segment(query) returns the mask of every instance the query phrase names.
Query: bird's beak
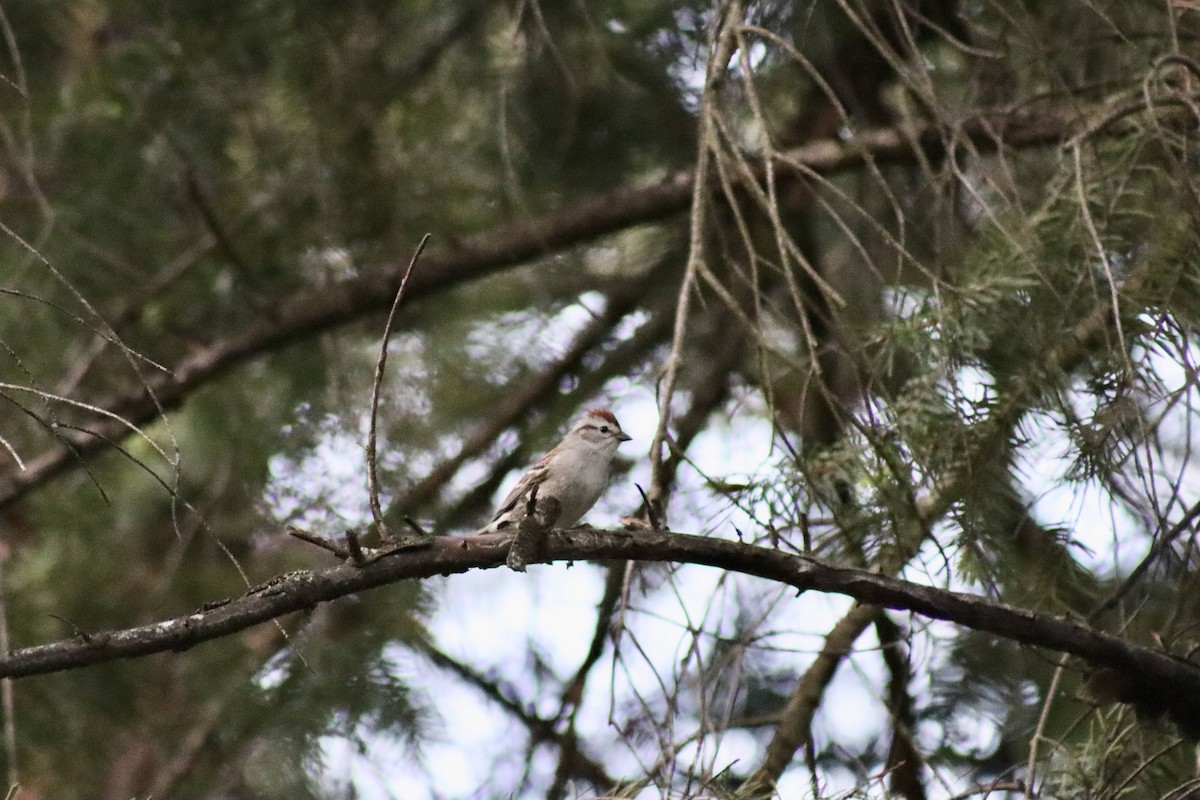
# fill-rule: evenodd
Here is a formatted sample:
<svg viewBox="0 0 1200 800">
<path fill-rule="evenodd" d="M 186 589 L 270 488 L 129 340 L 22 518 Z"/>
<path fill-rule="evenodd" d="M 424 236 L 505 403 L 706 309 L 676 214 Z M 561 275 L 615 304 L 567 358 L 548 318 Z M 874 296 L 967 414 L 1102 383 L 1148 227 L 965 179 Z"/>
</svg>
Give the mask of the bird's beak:
<svg viewBox="0 0 1200 800">
<path fill-rule="evenodd" d="M 618 433 L 617 437 L 620 442 L 624 442 L 632 440 L 632 437 L 622 432 Z"/>
</svg>

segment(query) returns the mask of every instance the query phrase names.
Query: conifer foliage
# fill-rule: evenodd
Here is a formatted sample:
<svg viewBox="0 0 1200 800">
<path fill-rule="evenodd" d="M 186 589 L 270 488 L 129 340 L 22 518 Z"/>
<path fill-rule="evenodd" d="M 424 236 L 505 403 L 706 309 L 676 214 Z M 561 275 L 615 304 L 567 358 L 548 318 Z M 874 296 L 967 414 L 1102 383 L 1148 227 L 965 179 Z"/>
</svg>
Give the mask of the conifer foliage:
<svg viewBox="0 0 1200 800">
<path fill-rule="evenodd" d="M 1200 737 L 1200 466 L 1191 460 L 1200 424 L 1200 6 L 1192 0 L 744 0 L 160 2 L 0 2 L 0 742 L 10 797 L 499 798 L 1186 797 L 1200 791 L 1195 748 Z M 579 532 L 535 530 L 521 575 L 503 568 L 512 534 L 472 535 L 529 462 L 554 443 L 581 408 L 612 406 L 628 434 L 613 486 Z"/>
</svg>

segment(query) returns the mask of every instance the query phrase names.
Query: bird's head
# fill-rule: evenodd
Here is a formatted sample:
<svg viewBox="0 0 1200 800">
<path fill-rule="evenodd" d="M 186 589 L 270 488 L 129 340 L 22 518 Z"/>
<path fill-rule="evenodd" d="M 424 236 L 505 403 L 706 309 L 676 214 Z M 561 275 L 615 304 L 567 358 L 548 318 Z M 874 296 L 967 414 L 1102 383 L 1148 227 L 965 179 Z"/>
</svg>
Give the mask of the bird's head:
<svg viewBox="0 0 1200 800">
<path fill-rule="evenodd" d="M 623 432 L 617 419 L 609 409 L 592 409 L 576 422 L 567 435 L 567 440 L 572 440 L 599 451 L 612 455 L 620 444 L 633 438 Z"/>
</svg>

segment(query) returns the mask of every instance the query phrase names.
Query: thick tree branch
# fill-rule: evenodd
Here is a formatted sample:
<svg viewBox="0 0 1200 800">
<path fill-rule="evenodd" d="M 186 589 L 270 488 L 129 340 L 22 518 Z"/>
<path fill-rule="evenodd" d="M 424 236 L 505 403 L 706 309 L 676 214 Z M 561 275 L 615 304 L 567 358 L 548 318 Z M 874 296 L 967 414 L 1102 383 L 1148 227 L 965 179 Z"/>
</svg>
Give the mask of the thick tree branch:
<svg viewBox="0 0 1200 800">
<path fill-rule="evenodd" d="M 66 442 L 83 454 L 98 450 L 157 417 L 159 410 L 178 406 L 191 392 L 247 360 L 356 319 L 386 310 L 397 290 L 405 268 L 399 264 L 384 276 L 374 273 L 297 294 L 264 311 L 259 320 L 240 333 L 212 343 L 179 361 L 169 374 L 157 374 L 129 394 L 96 404 L 121 419 L 98 418 L 87 432 L 60 432 Z M 693 190 L 691 170 L 682 170 L 658 182 L 625 185 L 538 218 L 506 224 L 464 239 L 459 245 L 424 255 L 420 274 L 414 275 L 406 291 L 407 302 L 520 263 L 636 225 L 663 219 L 686 209 Z M 932 126 L 916 132 L 890 128 L 863 132 L 848 141 L 828 139 L 781 152 L 775 169 L 781 175 L 801 168 L 827 174 L 856 167 L 866 162 L 908 162 L 946 150 L 945 130 Z M 982 152 L 1063 141 L 1086 125 L 1087 117 L 1060 114 L 1028 115 L 1007 113 L 984 115 L 963 123 L 956 132 L 956 141 Z M 65 446 L 57 446 L 27 460 L 25 470 L 12 468 L 0 473 L 0 508 L 74 463 L 78 456 Z"/>
<path fill-rule="evenodd" d="M 679 562 L 710 566 L 782 583 L 799 589 L 843 594 L 881 607 L 908 610 L 1023 643 L 1074 655 L 1098 665 L 1136 676 L 1142 686 L 1156 685 L 1161 693 L 1175 698 L 1177 709 L 1200 719 L 1200 666 L 1069 619 L 1038 613 L 968 594 L 918 584 L 867 571 L 827 566 L 809 558 L 727 540 L 668 532 L 635 532 L 576 530 L 550 532 L 541 555 L 541 562 L 614 559 Z M 406 579 L 419 579 L 502 566 L 513 537 L 508 534 L 490 534 L 461 538 L 442 537 L 375 559 L 361 568 L 344 564 L 326 570 L 285 573 L 241 597 L 219 601 L 188 615 L 126 630 L 102 632 L 44 645 L 20 649 L 0 659 L 0 677 L 23 677 L 171 650 L 181 650 L 317 604 Z"/>
</svg>

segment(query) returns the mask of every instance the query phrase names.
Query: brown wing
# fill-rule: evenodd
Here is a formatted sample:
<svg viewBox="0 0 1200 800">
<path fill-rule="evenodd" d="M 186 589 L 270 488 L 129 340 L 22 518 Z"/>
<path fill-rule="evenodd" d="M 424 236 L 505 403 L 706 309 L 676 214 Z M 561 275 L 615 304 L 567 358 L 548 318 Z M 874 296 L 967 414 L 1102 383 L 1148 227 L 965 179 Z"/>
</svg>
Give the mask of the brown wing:
<svg viewBox="0 0 1200 800">
<path fill-rule="evenodd" d="M 547 458 L 543 457 L 530 468 L 506 497 L 493 517 L 492 523 L 513 509 L 521 498 L 535 486 L 543 482 L 547 475 Z"/>
</svg>

